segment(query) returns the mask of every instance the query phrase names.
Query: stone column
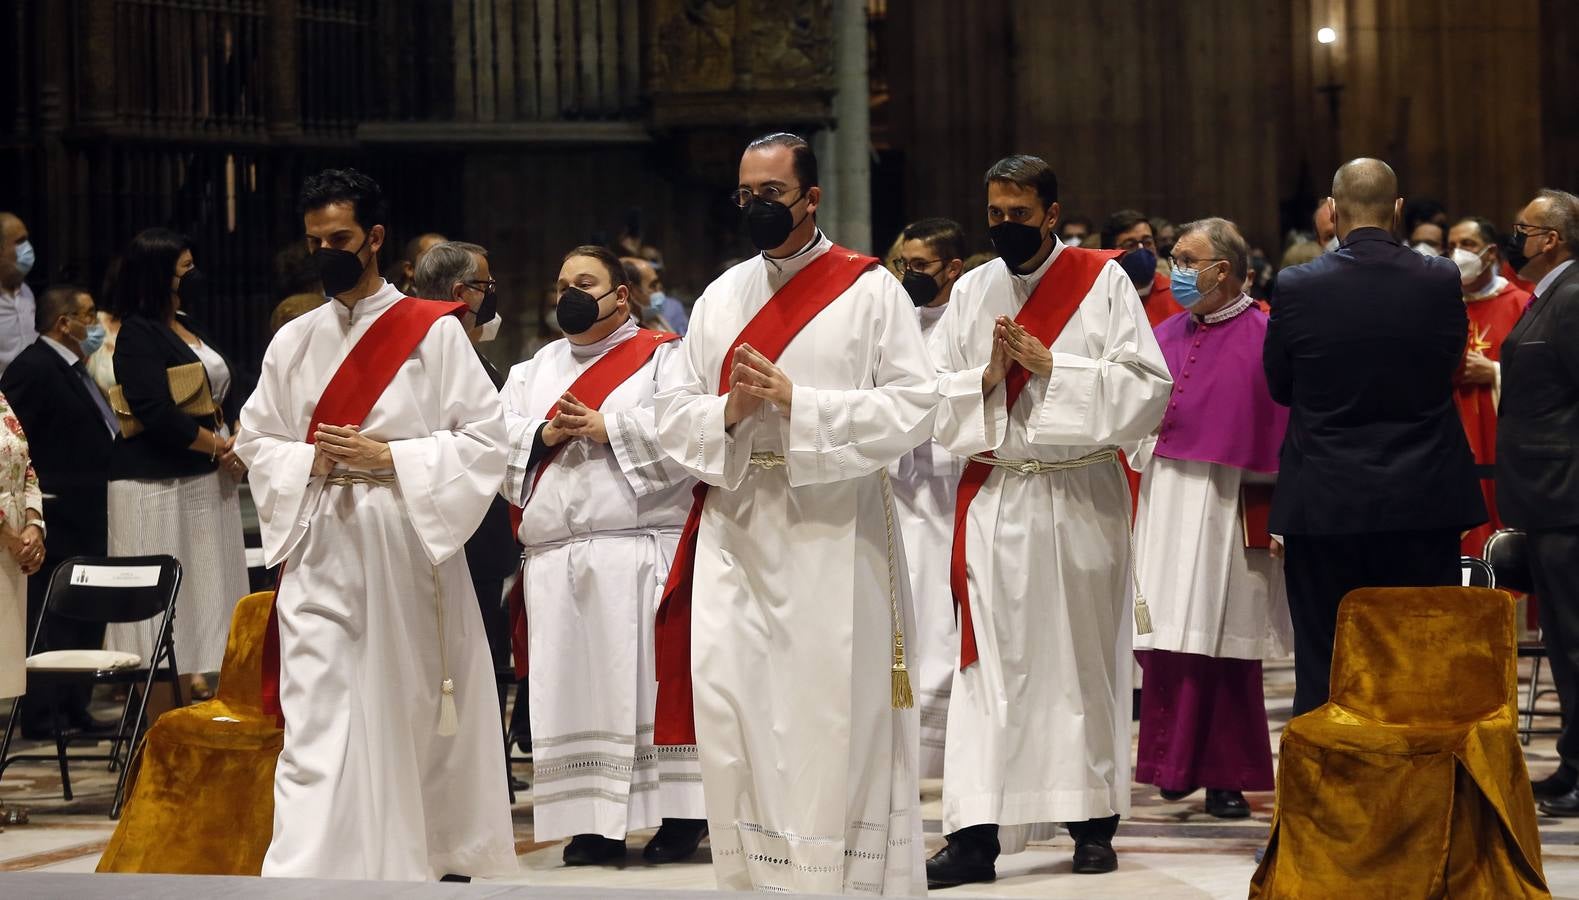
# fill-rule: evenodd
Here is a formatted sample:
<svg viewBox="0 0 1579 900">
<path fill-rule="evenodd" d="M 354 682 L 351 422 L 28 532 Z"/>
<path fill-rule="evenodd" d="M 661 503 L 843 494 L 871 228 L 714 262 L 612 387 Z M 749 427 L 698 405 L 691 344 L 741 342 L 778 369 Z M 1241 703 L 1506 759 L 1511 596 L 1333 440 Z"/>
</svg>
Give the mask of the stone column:
<svg viewBox="0 0 1579 900">
<path fill-rule="evenodd" d="M 832 206 L 822 218 L 825 228 L 834 240 L 854 250 L 871 253 L 883 248 L 872 248 L 870 201 L 870 99 L 867 45 L 867 0 L 834 0 L 834 70 L 836 91 L 833 102 L 835 128 L 819 136 L 816 148 L 823 163 L 822 181 L 831 194 Z"/>
</svg>

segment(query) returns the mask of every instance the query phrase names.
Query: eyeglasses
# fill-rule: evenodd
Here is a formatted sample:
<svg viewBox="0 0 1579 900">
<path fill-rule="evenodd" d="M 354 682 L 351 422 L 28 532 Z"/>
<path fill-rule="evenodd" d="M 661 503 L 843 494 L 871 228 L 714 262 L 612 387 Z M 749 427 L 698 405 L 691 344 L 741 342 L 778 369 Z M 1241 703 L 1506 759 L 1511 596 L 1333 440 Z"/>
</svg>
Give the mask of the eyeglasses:
<svg viewBox="0 0 1579 900">
<path fill-rule="evenodd" d="M 1195 258 L 1188 255 L 1182 256 L 1170 256 L 1169 259 L 1172 265 L 1177 268 L 1193 269 L 1196 263 L 1224 261 L 1228 260 L 1225 258 Z"/>
<path fill-rule="evenodd" d="M 1141 248 L 1149 249 L 1154 251 L 1156 246 L 1154 238 L 1150 237 L 1136 239 L 1130 239 L 1119 244 L 1118 248 L 1126 253 L 1134 251 Z"/>
<path fill-rule="evenodd" d="M 1555 232 L 1558 230 L 1551 227 L 1519 222 L 1513 223 L 1513 230 L 1515 234 L 1521 237 L 1527 237 L 1544 232 Z"/>
<path fill-rule="evenodd" d="M 496 280 L 491 279 L 486 281 L 472 281 L 460 282 L 465 286 L 485 294 L 495 293 L 497 284 Z"/>
<path fill-rule="evenodd" d="M 911 272 L 923 274 L 932 274 L 924 270 L 942 262 L 941 258 L 927 260 L 896 260 L 893 266 L 894 270 L 901 275 Z"/>
<path fill-rule="evenodd" d="M 764 201 L 784 203 L 786 205 L 791 205 L 783 199 L 788 192 L 799 190 L 799 188 L 782 188 L 772 185 L 767 185 L 757 194 L 746 188 L 741 188 L 731 194 L 731 199 L 739 208 L 743 209 L 749 206 L 753 199 L 759 199 Z"/>
</svg>

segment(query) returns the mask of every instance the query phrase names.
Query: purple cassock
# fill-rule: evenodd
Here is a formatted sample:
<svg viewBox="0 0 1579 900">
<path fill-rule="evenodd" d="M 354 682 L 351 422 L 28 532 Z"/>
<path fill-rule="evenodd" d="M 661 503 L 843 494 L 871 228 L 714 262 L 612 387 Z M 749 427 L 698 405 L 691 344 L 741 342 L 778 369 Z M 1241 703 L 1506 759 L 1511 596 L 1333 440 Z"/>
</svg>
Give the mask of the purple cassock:
<svg viewBox="0 0 1579 900">
<path fill-rule="evenodd" d="M 1280 447 L 1287 423 L 1288 409 L 1276 404 L 1271 398 L 1262 363 L 1262 352 L 1269 316 L 1253 304 L 1247 309 L 1216 325 L 1198 320 L 1187 311 L 1161 322 L 1154 331 L 1174 381 L 1171 400 L 1160 426 L 1155 455 L 1174 459 L 1204 461 L 1265 473 L 1277 472 Z"/>
<path fill-rule="evenodd" d="M 1136 651 L 1144 673 L 1136 780 L 1179 792 L 1200 787 L 1236 791 L 1271 791 L 1274 781 L 1260 660 L 1221 658 L 1162 650 Z M 1215 315 L 1227 318 L 1210 323 L 1185 312 L 1159 323 L 1154 332 L 1175 382 L 1170 402 L 1160 427 L 1154 456 L 1214 463 L 1264 473 L 1275 473 L 1289 411 L 1271 399 L 1262 364 L 1262 349 L 1269 317 L 1257 306 L 1244 299 Z"/>
</svg>

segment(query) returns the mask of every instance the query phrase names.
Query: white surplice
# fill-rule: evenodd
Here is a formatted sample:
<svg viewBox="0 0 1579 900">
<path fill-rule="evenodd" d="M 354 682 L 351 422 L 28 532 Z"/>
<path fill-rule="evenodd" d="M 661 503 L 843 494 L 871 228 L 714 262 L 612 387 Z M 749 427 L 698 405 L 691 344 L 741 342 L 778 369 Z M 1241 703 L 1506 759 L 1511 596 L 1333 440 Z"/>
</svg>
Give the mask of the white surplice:
<svg viewBox="0 0 1579 900">
<path fill-rule="evenodd" d="M 236 450 L 250 467 L 267 565 L 286 565 L 277 603 L 282 663 L 279 686 L 286 734 L 276 773 L 274 835 L 262 868 L 265 876 L 427 881 L 448 874 L 499 876 L 517 872 L 494 673 L 462 546 L 479 524 L 505 473 L 506 435 L 499 399 L 457 319 L 441 319 L 405 361 L 362 425 L 362 433 L 392 447 L 392 484 L 334 484 L 310 474 L 315 448 L 304 440 L 315 405 L 340 363 L 373 322 L 403 296 L 388 283 L 350 309 L 332 301 L 285 326 L 269 345 L 259 386 L 242 411 Z M 450 737 L 436 734 L 445 669 L 454 682 L 459 731 Z"/>
<path fill-rule="evenodd" d="M 966 550 L 971 609 L 980 661 L 955 675 L 948 722 L 943 811 L 944 832 L 997 822 L 1004 852 L 1014 852 L 1051 829 L 1030 827 L 1127 814 L 1129 808 L 1132 598 L 1129 553 L 1130 497 L 1119 462 L 1109 461 L 1032 475 L 994 468 L 969 508 Z M 1066 327 L 1052 343 L 1052 376 L 1033 376 L 1010 411 L 1002 383 L 984 396 L 982 376 L 990 357 L 995 319 L 1016 316 L 1055 259 L 1069 250 L 1056 243 L 1052 257 L 1027 276 L 1016 276 L 998 259 L 970 271 L 956 285 L 935 346 L 942 354 L 936 439 L 955 454 L 992 453 L 1000 459 L 1066 462 L 1139 441 L 1159 423 L 1170 395 L 1171 378 L 1134 286 L 1115 262 L 1107 262 Z"/>
<path fill-rule="evenodd" d="M 914 601 L 917 630 L 913 643 L 907 644 L 908 663 L 919 717 L 920 751 L 919 775 L 923 778 L 942 778 L 948 702 L 958 655 L 959 635 L 949 580 L 955 498 L 966 460 L 947 452 L 933 440 L 927 440 L 889 468 Z M 930 342 L 938 332 L 937 325 L 948 306 L 916 309 L 924 337 Z"/>
<path fill-rule="evenodd" d="M 627 341 L 653 338 L 629 321 L 605 340 L 583 347 L 558 339 L 512 369 L 502 393 L 511 449 L 502 495 L 524 510 L 519 536 L 525 548 L 524 576 L 529 640 L 529 689 L 533 750 L 534 834 L 539 841 L 590 833 L 621 841 L 628 832 L 658 826 L 664 817 L 704 819 L 701 775 L 695 747 L 653 747 L 655 690 L 653 620 L 690 504 L 693 479 L 657 447 L 652 400 L 660 373 L 678 361 L 678 344 L 666 344 L 601 403 L 609 444 L 574 437 L 564 444 L 533 489 L 539 466 L 530 465 L 534 440 L 550 407 L 601 357 Z"/>
<path fill-rule="evenodd" d="M 864 273 L 791 341 L 777 362 L 795 386 L 789 417 L 766 404 L 727 432 L 717 378 L 729 346 L 779 287 L 832 246 L 822 235 L 786 261 L 757 256 L 733 267 L 707 288 L 693 310 L 679 379 L 657 397 L 659 439 L 665 451 L 711 487 L 700 523 L 692 604 L 691 671 L 715 875 L 721 889 L 917 895 L 925 891 L 918 796 L 916 712 L 891 708 L 891 590 L 907 619 L 910 602 L 901 542 L 892 521 L 883 471 L 928 436 L 935 402 L 935 384 L 912 305 L 892 275 L 878 267 Z"/>
<path fill-rule="evenodd" d="M 1240 487 L 1244 482 L 1273 478 L 1211 462 L 1152 456 L 1155 437 L 1133 459 L 1143 472 L 1135 530 L 1136 570 L 1140 588 L 1152 614 L 1153 632 L 1135 637 L 1135 648 L 1255 660 L 1285 657 L 1292 653 L 1292 631 L 1281 565 L 1268 551 L 1244 548 Z"/>
</svg>

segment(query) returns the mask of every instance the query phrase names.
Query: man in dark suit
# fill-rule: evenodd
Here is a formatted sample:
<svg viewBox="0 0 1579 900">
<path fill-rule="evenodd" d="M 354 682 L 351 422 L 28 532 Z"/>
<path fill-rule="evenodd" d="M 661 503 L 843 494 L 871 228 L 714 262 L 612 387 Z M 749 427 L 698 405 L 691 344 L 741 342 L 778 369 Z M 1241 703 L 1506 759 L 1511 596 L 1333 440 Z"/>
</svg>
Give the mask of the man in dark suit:
<svg viewBox="0 0 1579 900">
<path fill-rule="evenodd" d="M 1413 253 L 1393 237 L 1402 205 L 1393 171 L 1381 160 L 1358 159 L 1341 166 L 1334 178 L 1332 203 L 1340 249 L 1278 275 L 1264 350 L 1264 365 L 1273 398 L 1291 409 L 1270 518 L 1270 531 L 1284 536 L 1286 580 L 1295 639 L 1296 716 L 1327 701 L 1338 605 L 1344 595 L 1358 587 L 1460 584 L 1459 543 L 1461 533 L 1487 519 L 1471 452 L 1453 400 L 1453 378 L 1466 347 L 1468 320 L 1454 263 Z"/>
<path fill-rule="evenodd" d="M 18 355 L 0 378 L 0 392 L 4 392 L 29 439 L 31 458 L 45 496 L 44 513 L 48 527 L 45 564 L 28 582 L 28 626 L 30 639 L 40 616 L 50 576 L 63 560 L 77 555 L 103 556 L 107 549 L 107 474 L 111 447 L 118 426 L 107 402 L 82 362 L 104 340 L 93 298 L 79 287 L 61 286 L 46 291 L 37 304 L 35 326 L 40 336 Z M 70 726 L 88 731 L 101 729 L 88 713 L 88 691 L 63 692 L 53 703 L 30 697 L 24 707 L 23 736 L 43 737 L 49 725 L 52 709 L 58 707 Z M 58 620 L 44 639 L 43 649 L 97 649 L 103 645 L 104 629 Z"/>
<path fill-rule="evenodd" d="M 1579 590 L 1579 266 L 1574 263 L 1575 248 L 1579 246 L 1579 198 L 1565 192 L 1544 189 L 1520 212 L 1503 252 L 1521 277 L 1535 283 L 1534 299 L 1501 346 L 1502 388 L 1498 422 L 1496 474 L 1498 504 L 1506 525 L 1525 530 L 1544 640 L 1565 723 L 1556 747 L 1562 764 L 1555 773 L 1534 785 L 1544 815 L 1579 817 L 1579 725 Z"/>
</svg>

